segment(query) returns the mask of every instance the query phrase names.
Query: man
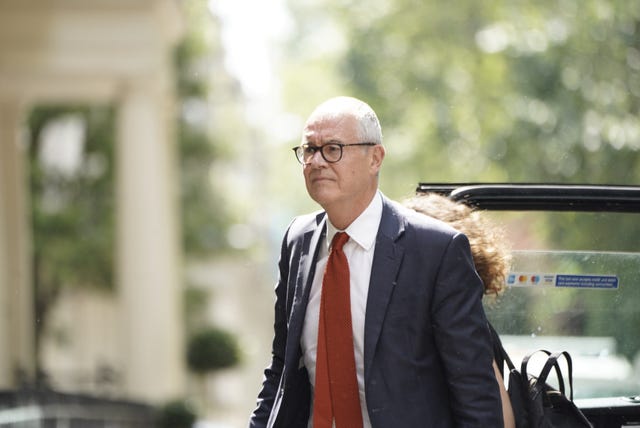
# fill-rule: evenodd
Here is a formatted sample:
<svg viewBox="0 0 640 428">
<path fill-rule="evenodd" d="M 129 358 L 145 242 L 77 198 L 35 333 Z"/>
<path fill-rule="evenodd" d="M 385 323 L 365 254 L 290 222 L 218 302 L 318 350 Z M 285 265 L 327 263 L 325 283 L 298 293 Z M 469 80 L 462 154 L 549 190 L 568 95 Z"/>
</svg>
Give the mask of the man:
<svg viewBox="0 0 640 428">
<path fill-rule="evenodd" d="M 387 199 L 378 191 L 378 175 L 385 155 L 379 121 L 369 105 L 351 97 L 336 97 L 317 106 L 305 124 L 302 145 L 293 149 L 302 166 L 307 192 L 325 211 L 296 218 L 290 225 L 282 242 L 276 293 L 274 336 L 271 364 L 267 367 L 256 410 L 250 420 L 250 427 L 320 428 L 470 427 L 503 427 L 502 411 L 497 381 L 493 371 L 490 336 L 481 302 L 483 286 L 474 269 L 467 237 L 441 222 L 409 210 Z M 346 277 L 347 290 L 340 302 L 336 303 Z M 348 342 L 349 350 L 338 347 Z"/>
</svg>

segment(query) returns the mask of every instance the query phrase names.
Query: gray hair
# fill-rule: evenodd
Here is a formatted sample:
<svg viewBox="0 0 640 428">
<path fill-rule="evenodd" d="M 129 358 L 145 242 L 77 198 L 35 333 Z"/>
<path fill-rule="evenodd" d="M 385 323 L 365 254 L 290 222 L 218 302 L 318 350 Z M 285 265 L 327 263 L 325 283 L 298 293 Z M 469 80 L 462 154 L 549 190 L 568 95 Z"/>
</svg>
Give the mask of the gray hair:
<svg viewBox="0 0 640 428">
<path fill-rule="evenodd" d="M 358 132 L 358 136 L 362 142 L 370 142 L 378 144 L 382 144 L 382 132 L 379 120 L 374 110 L 365 102 L 353 97 L 343 96 L 339 96 L 330 99 L 320 104 L 313 112 L 312 116 L 319 112 L 333 116 L 342 116 L 346 114 L 351 115 L 357 120 L 359 127 Z"/>
</svg>

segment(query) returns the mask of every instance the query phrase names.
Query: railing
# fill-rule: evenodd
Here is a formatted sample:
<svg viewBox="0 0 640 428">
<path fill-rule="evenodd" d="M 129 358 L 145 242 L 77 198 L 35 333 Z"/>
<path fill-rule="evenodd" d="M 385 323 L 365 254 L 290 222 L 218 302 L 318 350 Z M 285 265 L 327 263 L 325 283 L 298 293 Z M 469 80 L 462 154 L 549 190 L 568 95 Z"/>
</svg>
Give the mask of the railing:
<svg viewBox="0 0 640 428">
<path fill-rule="evenodd" d="M 0 427 L 32 428 L 146 428 L 155 426 L 156 415 L 154 409 L 148 405 L 121 400 L 108 399 L 79 394 L 62 393 L 50 390 L 42 390 L 20 389 L 21 390 L 0 391 Z"/>
</svg>

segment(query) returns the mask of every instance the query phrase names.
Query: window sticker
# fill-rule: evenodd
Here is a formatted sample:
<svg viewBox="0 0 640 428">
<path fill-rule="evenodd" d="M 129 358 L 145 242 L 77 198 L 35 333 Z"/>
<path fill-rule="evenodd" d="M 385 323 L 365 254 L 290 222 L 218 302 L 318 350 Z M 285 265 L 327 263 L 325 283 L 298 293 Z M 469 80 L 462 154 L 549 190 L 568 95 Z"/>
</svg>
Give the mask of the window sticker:
<svg viewBox="0 0 640 428">
<path fill-rule="evenodd" d="M 619 285 L 618 277 L 614 275 L 586 275 L 564 274 L 538 273 L 516 272 L 510 272 L 507 277 L 507 285 L 515 287 L 547 287 L 570 288 L 614 289 L 617 289 Z"/>
</svg>

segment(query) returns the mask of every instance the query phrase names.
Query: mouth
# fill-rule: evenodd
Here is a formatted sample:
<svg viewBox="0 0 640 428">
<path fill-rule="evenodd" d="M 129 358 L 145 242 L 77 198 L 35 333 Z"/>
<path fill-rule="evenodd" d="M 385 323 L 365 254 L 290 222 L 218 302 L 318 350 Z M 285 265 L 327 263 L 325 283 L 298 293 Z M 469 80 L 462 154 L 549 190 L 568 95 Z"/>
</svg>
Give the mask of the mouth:
<svg viewBox="0 0 640 428">
<path fill-rule="evenodd" d="M 319 183 L 332 181 L 330 178 L 322 176 L 318 176 L 314 177 L 310 177 L 312 178 L 310 180 L 312 184 L 316 184 Z"/>
</svg>

